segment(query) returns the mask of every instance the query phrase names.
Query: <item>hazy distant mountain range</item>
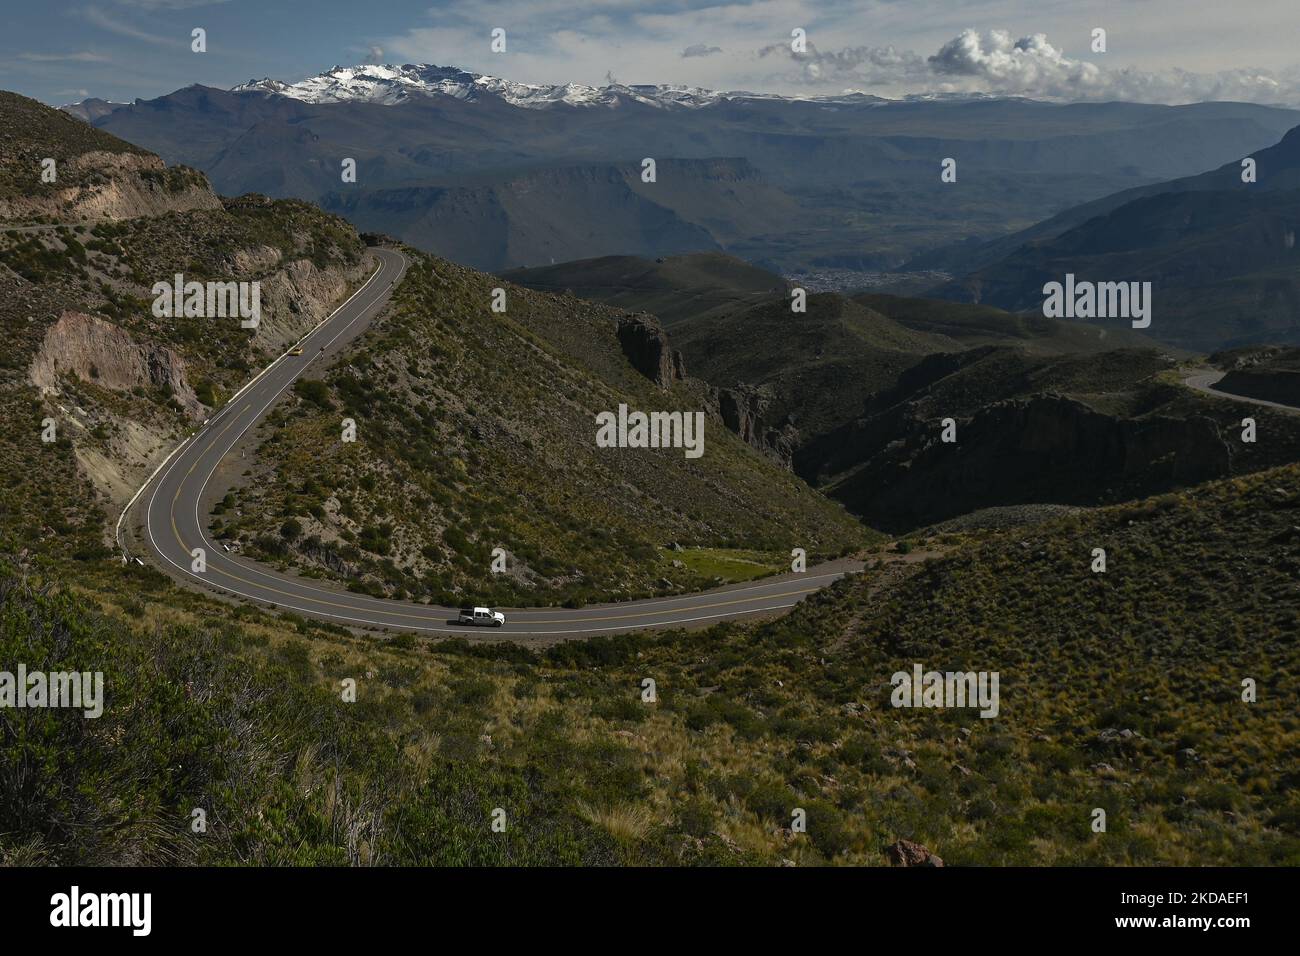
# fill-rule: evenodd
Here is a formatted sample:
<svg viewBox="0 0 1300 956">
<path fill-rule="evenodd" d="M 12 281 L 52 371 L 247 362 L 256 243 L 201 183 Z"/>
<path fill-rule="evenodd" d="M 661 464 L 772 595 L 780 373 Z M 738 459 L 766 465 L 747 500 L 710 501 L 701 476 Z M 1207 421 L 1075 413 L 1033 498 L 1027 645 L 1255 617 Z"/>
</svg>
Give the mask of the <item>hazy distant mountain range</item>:
<svg viewBox="0 0 1300 956">
<path fill-rule="evenodd" d="M 60 109 L 86 122 L 92 122 L 128 104 L 109 101 L 98 98 L 88 98 L 77 103 L 65 105 Z"/>
<path fill-rule="evenodd" d="M 1119 323 L 1103 328 L 951 301 L 821 291 L 792 313 L 788 278 L 726 253 L 628 257 L 613 248 L 711 242 L 814 258 L 896 229 L 901 249 L 958 232 L 957 210 L 1004 232 L 1052 193 L 1237 160 L 1244 132 L 1271 145 L 1270 125 L 1293 114 L 1249 108 L 1050 107 L 1020 101 L 868 107 L 754 100 L 679 109 L 628 101 L 610 109 L 415 95 L 400 103 L 308 103 L 284 95 L 194 88 L 99 116 L 231 180 L 326 194 L 354 215 L 392 222 L 465 259 L 607 244 L 600 259 L 487 275 L 406 247 L 409 269 L 374 324 L 333 353 L 303 355 L 298 382 L 243 439 L 196 516 L 225 547 L 366 607 L 408 602 L 583 606 L 656 594 L 655 608 L 724 579 L 770 588 L 793 554 L 861 556 L 865 568 L 772 621 L 729 620 L 707 629 L 528 644 L 352 630 L 284 607 L 229 604 L 118 556 L 115 516 L 180 442 L 227 435 L 249 380 L 357 289 L 373 266 L 353 225 L 298 200 L 216 196 L 205 177 L 25 97 L 0 91 L 0 290 L 0 658 L 103 673 L 108 705 L 95 721 L 73 708 L 23 708 L 0 722 L 0 862 L 22 865 L 795 865 L 904 863 L 989 865 L 1279 865 L 1296 862 L 1295 720 L 1300 416 L 1183 386 L 1182 355 Z M 1224 277 L 1262 263 L 1294 201 L 1278 151 L 1259 150 L 1260 186 L 1143 194 L 1046 233 L 1054 263 L 1094 253 L 1160 270 L 1151 250 Z M 1005 668 L 1012 694 L 1000 721 L 891 708 L 888 675 L 919 661 Z M 594 416 L 621 405 L 703 414 L 708 454 L 596 447 Z M 151 284 L 177 273 L 262 284 L 262 325 L 152 313 Z M 1297 350 L 1249 348 L 1213 358 L 1242 394 L 1296 402 Z M 939 150 L 961 150 L 961 188 L 937 184 Z M 1088 834 L 1087 808 L 1118 801 L 1110 835 Z M 485 826 L 486 794 L 510 809 L 510 839 Z M 1235 702 L 1240 674 L 1261 675 L 1248 719 Z M 645 673 L 666 676 L 654 710 L 637 700 Z M 345 189 L 336 173 L 341 156 L 358 155 L 362 182 Z M 187 826 L 192 802 L 221 824 L 200 835 Z M 708 600 L 705 628 L 737 608 L 731 597 Z M 1034 275 L 1027 263 L 1003 275 L 1008 296 Z M 661 157 L 654 185 L 636 174 L 644 151 Z M 791 835 L 790 807 L 807 808 L 808 832 Z M 355 673 L 365 696 L 347 704 L 338 690 Z M 354 443 L 339 441 L 342 415 L 360 424 Z M 1259 442 L 1241 440 L 1244 417 L 1258 419 Z M 57 183 L 36 177 L 45 157 L 57 161 Z M 129 539 L 147 534 L 137 514 L 120 528 Z M 508 574 L 491 567 L 495 547 L 509 554 Z M 489 305 L 506 284 L 508 311 Z"/>
<path fill-rule="evenodd" d="M 534 86 L 443 66 L 345 66 L 293 83 L 263 78 L 226 91 L 196 85 L 126 107 L 81 103 L 67 110 L 168 160 L 201 168 L 222 193 L 257 192 L 316 201 L 367 229 L 389 233 L 476 268 L 501 269 L 611 254 L 654 256 L 695 251 L 725 251 L 781 273 L 799 269 L 888 269 L 961 239 L 971 247 L 1033 225 L 1080 203 L 1210 169 L 1274 143 L 1300 119 L 1295 111 L 1232 102 L 1174 107 L 1125 103 L 1057 105 L 1014 98 L 969 97 L 886 100 L 863 94 L 798 98 L 664 86 Z M 346 157 L 357 161 L 357 182 L 343 183 L 339 166 Z M 957 159 L 957 183 L 940 182 L 940 163 Z M 655 181 L 642 181 L 643 159 L 656 159 Z"/>
<path fill-rule="evenodd" d="M 559 104 L 577 107 L 616 107 L 627 101 L 662 108 L 698 108 L 732 100 L 799 100 L 823 103 L 885 103 L 886 99 L 852 91 L 839 96 L 792 97 L 743 91 L 723 92 L 685 86 L 612 84 L 600 87 L 577 84 L 547 85 L 529 84 L 432 64 L 336 66 L 316 76 L 292 83 L 266 78 L 234 86 L 233 92 L 261 92 L 285 96 L 313 104 L 355 102 L 397 105 L 415 96 L 445 96 L 471 101 L 493 96 L 520 108 L 542 108 Z"/>
<path fill-rule="evenodd" d="M 1254 173 L 1244 178 L 1241 158 L 1200 175 L 1131 190 L 1076 207 L 1020 233 L 985 245 L 928 258 L 928 265 L 958 271 L 963 264 L 972 268 L 966 275 L 937 290 L 944 298 L 980 302 L 1016 311 L 1041 308 L 1044 284 L 1072 272 L 1079 280 L 1152 282 L 1155 315 L 1148 334 L 1176 345 L 1202 351 L 1253 344 L 1300 342 L 1300 250 L 1295 239 L 1300 232 L 1300 127 L 1296 127 L 1274 146 L 1253 152 Z"/>
</svg>

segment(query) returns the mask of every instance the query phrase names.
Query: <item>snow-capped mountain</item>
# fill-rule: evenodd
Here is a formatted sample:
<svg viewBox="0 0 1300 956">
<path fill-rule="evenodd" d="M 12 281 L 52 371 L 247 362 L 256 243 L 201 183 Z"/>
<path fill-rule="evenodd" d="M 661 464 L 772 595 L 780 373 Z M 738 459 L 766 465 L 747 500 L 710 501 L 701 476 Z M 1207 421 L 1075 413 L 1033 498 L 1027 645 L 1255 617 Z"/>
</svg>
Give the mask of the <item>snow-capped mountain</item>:
<svg viewBox="0 0 1300 956">
<path fill-rule="evenodd" d="M 721 92 L 686 86 L 610 84 L 599 88 L 580 84 L 546 85 L 527 84 L 432 64 L 383 65 L 335 66 L 325 73 L 292 83 L 266 78 L 234 86 L 231 92 L 260 92 L 316 103 L 364 102 L 397 106 L 413 96 L 447 96 L 470 101 L 491 96 L 522 108 L 542 108 L 558 104 L 580 107 L 616 107 L 625 102 L 637 102 L 660 108 L 700 108 L 726 101 L 747 99 L 802 100 L 827 103 L 858 103 L 883 102 L 880 98 L 852 91 L 839 96 L 791 97 L 743 92 Z"/>
<path fill-rule="evenodd" d="M 89 98 L 79 102 L 62 105 L 59 109 L 88 123 L 92 123 L 96 120 L 127 104 L 104 100 L 99 98 Z"/>
</svg>

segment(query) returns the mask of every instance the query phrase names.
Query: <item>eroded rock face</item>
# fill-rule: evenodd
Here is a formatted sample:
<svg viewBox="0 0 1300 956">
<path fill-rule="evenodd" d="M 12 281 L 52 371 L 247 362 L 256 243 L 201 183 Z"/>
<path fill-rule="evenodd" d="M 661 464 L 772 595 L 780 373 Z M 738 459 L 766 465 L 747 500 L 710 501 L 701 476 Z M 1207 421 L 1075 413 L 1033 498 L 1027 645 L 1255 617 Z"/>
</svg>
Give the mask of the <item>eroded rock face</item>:
<svg viewBox="0 0 1300 956">
<path fill-rule="evenodd" d="M 276 271 L 261 278 L 262 322 L 257 331 L 257 343 L 265 349 L 277 351 L 292 343 L 313 327 L 336 307 L 347 291 L 349 281 L 357 280 L 366 273 L 365 267 L 320 269 L 306 258 L 281 263 Z"/>
<path fill-rule="evenodd" d="M 318 537 L 312 537 L 296 544 L 297 550 L 311 562 L 327 568 L 339 577 L 348 580 L 359 579 L 361 575 L 355 566 L 343 558 L 335 548 L 327 544 L 322 543 Z"/>
<path fill-rule="evenodd" d="M 29 380 L 45 394 L 58 394 L 61 390 L 61 379 L 69 373 L 87 382 L 118 391 L 129 391 L 137 387 L 168 390 L 190 417 L 199 420 L 206 414 L 186 376 L 186 363 L 178 354 L 165 346 L 140 342 L 120 327 L 97 317 L 66 310 L 49 330 L 29 369 Z"/>
<path fill-rule="evenodd" d="M 63 175 L 76 183 L 46 196 L 36 195 L 0 200 L 0 221 L 52 217 L 64 222 L 107 219 L 125 219 L 200 209 L 221 209 L 221 202 L 202 175 L 196 171 L 177 168 L 169 170 L 159 157 L 141 153 L 116 153 L 96 150 L 82 154 L 67 162 Z"/>
<path fill-rule="evenodd" d="M 706 413 L 763 454 L 790 468 L 798 433 L 789 423 L 775 424 L 764 418 L 771 399 L 762 388 L 740 385 L 729 388 L 713 388 L 699 382 L 707 401 Z M 632 366 L 665 390 L 675 382 L 684 382 L 688 378 L 682 352 L 673 349 L 668 336 L 654 316 L 646 313 L 624 315 L 618 322 L 617 337 L 623 352 Z"/>
<path fill-rule="evenodd" d="M 679 380 L 685 380 L 687 376 L 685 363 L 683 355 L 680 351 L 674 349 L 673 353 L 674 375 Z"/>
<path fill-rule="evenodd" d="M 924 846 L 913 841 L 902 839 L 887 847 L 886 854 L 892 866 L 905 867 L 912 866 L 939 867 L 945 866 L 943 860 Z"/>
<path fill-rule="evenodd" d="M 648 313 L 628 314 L 618 320 L 617 337 L 624 354 L 635 369 L 662 388 L 669 388 L 673 382 L 685 379 L 685 363 L 680 353 L 672 349 L 667 335 L 655 318 Z"/>
<path fill-rule="evenodd" d="M 1300 371 L 1281 369 L 1251 369 L 1230 372 L 1215 386 L 1231 395 L 1241 395 L 1300 408 Z"/>
<path fill-rule="evenodd" d="M 1094 463 L 1121 477 L 1150 476 L 1182 484 L 1191 484 L 1226 475 L 1230 472 L 1232 452 L 1215 422 L 1207 417 L 1127 419 L 1102 414 L 1068 398 L 1046 396 L 992 407 L 981 426 L 992 434 L 1003 428 L 1016 437 L 1007 442 L 1007 450 L 1016 455 L 1041 456 L 1048 461 Z"/>
<path fill-rule="evenodd" d="M 765 416 L 771 400 L 762 388 L 741 385 L 731 388 L 721 388 L 713 391 L 714 406 L 711 410 L 724 426 L 757 450 L 790 468 L 795 447 L 799 437 L 798 431 L 787 422 L 777 426 L 767 421 Z"/>
<path fill-rule="evenodd" d="M 260 274 L 270 271 L 280 264 L 283 258 L 282 254 L 279 249 L 265 245 L 261 245 L 253 247 L 236 249 L 230 257 L 233 270 L 236 274 Z"/>
</svg>

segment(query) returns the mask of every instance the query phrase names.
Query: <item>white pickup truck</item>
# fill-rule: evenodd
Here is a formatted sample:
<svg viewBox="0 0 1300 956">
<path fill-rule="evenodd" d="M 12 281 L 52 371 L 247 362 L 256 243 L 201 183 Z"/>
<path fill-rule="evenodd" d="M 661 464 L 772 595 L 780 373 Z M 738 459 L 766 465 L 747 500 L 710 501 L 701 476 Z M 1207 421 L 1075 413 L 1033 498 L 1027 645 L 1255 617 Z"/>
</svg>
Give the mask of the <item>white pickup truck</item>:
<svg viewBox="0 0 1300 956">
<path fill-rule="evenodd" d="M 460 624 L 501 627 L 505 622 L 505 615 L 486 607 L 459 608 L 457 622 Z"/>
</svg>

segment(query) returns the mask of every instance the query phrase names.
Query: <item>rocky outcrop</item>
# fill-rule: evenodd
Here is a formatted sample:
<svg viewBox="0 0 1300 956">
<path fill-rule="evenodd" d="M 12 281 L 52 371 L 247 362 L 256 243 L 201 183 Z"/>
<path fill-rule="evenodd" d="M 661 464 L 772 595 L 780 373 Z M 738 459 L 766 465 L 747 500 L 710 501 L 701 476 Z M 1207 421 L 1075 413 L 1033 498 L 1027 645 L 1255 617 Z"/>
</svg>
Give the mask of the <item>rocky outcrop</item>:
<svg viewBox="0 0 1300 956">
<path fill-rule="evenodd" d="M 709 412 L 728 429 L 757 450 L 789 469 L 799 437 L 798 430 L 788 423 L 774 424 L 766 421 L 766 413 L 771 401 L 770 396 L 764 388 L 742 385 L 711 390 L 712 406 Z"/>
<path fill-rule="evenodd" d="M 167 168 L 162 159 L 150 154 L 93 150 L 68 161 L 58 171 L 58 182 L 66 184 L 49 192 L 40 192 L 0 199 L 0 220 L 26 220 L 40 218 L 56 218 L 62 222 L 108 219 L 124 219 L 161 215 L 169 212 L 221 208 L 221 203 L 202 174 L 186 167 Z"/>
<path fill-rule="evenodd" d="M 281 261 L 283 257 L 279 249 L 266 245 L 235 249 L 228 257 L 234 273 L 238 275 L 250 274 L 263 274 L 275 268 Z"/>
<path fill-rule="evenodd" d="M 66 310 L 47 331 L 44 340 L 29 369 L 29 380 L 45 394 L 59 395 L 63 376 L 73 375 L 85 381 L 116 391 L 129 391 L 137 387 L 163 390 L 176 400 L 191 418 L 202 419 L 206 412 L 186 378 L 186 363 L 176 352 L 164 346 L 136 341 L 125 329 L 97 317 Z"/>
<path fill-rule="evenodd" d="M 707 403 L 706 413 L 754 448 L 789 469 L 799 434 L 789 423 L 771 423 L 764 416 L 772 400 L 765 388 L 742 385 L 728 388 L 714 388 L 701 383 Z M 682 353 L 672 348 L 667 334 L 652 314 L 638 313 L 625 315 L 618 320 L 616 334 L 624 355 L 636 370 L 665 389 L 688 378 Z"/>
<path fill-rule="evenodd" d="M 669 388 L 673 382 L 686 379 L 685 364 L 680 352 L 672 349 L 667 335 L 655 318 L 648 313 L 627 314 L 618 320 L 616 334 L 624 355 L 635 369 L 662 388 Z"/>
<path fill-rule="evenodd" d="M 892 866 L 907 867 L 944 867 L 944 862 L 941 858 L 921 844 L 909 840 L 901 839 L 886 848 L 886 854 Z"/>
<path fill-rule="evenodd" d="M 679 380 L 685 380 L 687 376 L 686 373 L 686 367 L 684 357 L 681 351 L 673 350 L 673 364 L 675 377 Z"/>
<path fill-rule="evenodd" d="M 1228 372 L 1213 388 L 1232 395 L 1239 395 L 1293 407 L 1300 407 L 1300 370 L 1262 368 Z"/>
<path fill-rule="evenodd" d="M 1135 477 L 1158 471 L 1162 477 L 1179 484 L 1193 484 L 1228 474 L 1233 456 L 1215 421 L 1207 417 L 1128 419 L 1102 414 L 1075 400 L 1054 396 L 994 405 L 974 422 L 982 434 L 1005 429 L 1015 437 L 1007 449 L 1019 455 L 1029 454 L 1047 461 L 1093 462 L 1118 477 Z"/>
<path fill-rule="evenodd" d="M 313 535 L 296 545 L 299 553 L 310 562 L 327 569 L 340 579 L 351 580 L 361 577 L 359 569 L 342 557 L 335 548 L 322 542 L 319 536 Z"/>
<path fill-rule="evenodd" d="M 255 340 L 265 350 L 275 352 L 296 341 L 335 308 L 345 296 L 350 284 L 359 280 L 369 271 L 365 265 L 345 268 L 320 269 L 308 259 L 295 259 L 284 263 L 273 273 L 261 279 L 262 321 Z"/>
</svg>

